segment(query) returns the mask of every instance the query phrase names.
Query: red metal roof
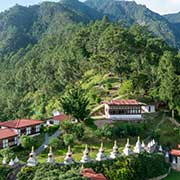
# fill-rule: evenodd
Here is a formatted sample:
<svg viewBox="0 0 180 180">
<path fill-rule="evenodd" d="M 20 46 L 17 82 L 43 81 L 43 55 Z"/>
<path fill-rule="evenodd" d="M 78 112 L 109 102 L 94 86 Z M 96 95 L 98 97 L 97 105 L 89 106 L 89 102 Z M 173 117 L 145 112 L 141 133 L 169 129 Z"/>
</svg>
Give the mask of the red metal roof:
<svg viewBox="0 0 180 180">
<path fill-rule="evenodd" d="M 0 129 L 0 139 L 6 139 L 10 137 L 18 136 L 18 133 L 14 130 L 7 128 L 3 129 Z"/>
<path fill-rule="evenodd" d="M 84 169 L 81 174 L 85 177 L 86 177 L 92 180 L 107 180 L 107 178 L 102 174 L 97 174 L 90 168 L 86 169 Z"/>
<path fill-rule="evenodd" d="M 175 156 L 180 156 L 180 150 L 172 149 L 170 153 L 171 154 Z"/>
<path fill-rule="evenodd" d="M 38 125 L 43 123 L 43 121 L 37 120 L 24 119 L 21 119 L 17 120 L 12 120 L 4 122 L 2 122 L 1 121 L 0 126 L 4 127 L 13 128 L 18 128 L 16 129 L 20 128 L 32 126 L 34 125 Z"/>
<path fill-rule="evenodd" d="M 136 101 L 138 100 L 131 99 L 127 100 L 121 99 L 123 100 L 113 100 L 108 102 L 104 102 L 104 104 L 113 105 L 143 105 L 143 103 Z"/>
<path fill-rule="evenodd" d="M 60 114 L 60 115 L 55 116 L 54 115 L 53 120 L 57 120 L 62 121 L 67 120 L 69 117 L 68 116 L 64 114 Z"/>
</svg>

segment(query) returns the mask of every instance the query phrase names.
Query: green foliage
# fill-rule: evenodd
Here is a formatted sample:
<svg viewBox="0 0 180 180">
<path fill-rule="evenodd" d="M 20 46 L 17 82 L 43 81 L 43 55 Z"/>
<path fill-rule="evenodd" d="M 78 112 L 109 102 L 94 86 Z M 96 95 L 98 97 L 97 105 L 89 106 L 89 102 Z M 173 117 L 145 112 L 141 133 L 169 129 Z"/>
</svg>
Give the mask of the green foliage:
<svg viewBox="0 0 180 180">
<path fill-rule="evenodd" d="M 54 149 L 56 150 L 61 148 L 59 147 L 62 147 L 63 143 L 61 139 L 57 138 L 52 138 L 49 143 L 50 146 Z"/>
<path fill-rule="evenodd" d="M 64 134 L 63 137 L 64 144 L 67 146 L 72 146 L 74 144 L 75 138 L 73 134 Z"/>
<path fill-rule="evenodd" d="M 58 130 L 60 126 L 58 125 L 52 125 L 54 126 L 49 126 L 43 127 L 43 131 L 44 133 L 48 133 L 50 135 L 54 133 Z"/>
<path fill-rule="evenodd" d="M 123 94 L 127 95 L 130 95 L 133 91 L 133 84 L 132 80 L 127 80 L 123 82 L 120 87 L 119 92 L 120 95 L 125 95 Z"/>
<path fill-rule="evenodd" d="M 8 166 L 0 165 L 0 180 L 5 180 L 10 172 L 12 171 L 12 168 Z"/>
<path fill-rule="evenodd" d="M 84 165 L 86 169 L 87 168 L 92 168 L 95 172 L 99 173 L 103 173 L 108 179 L 115 180 L 132 180 L 139 179 L 144 180 L 148 178 L 148 179 L 162 175 L 166 173 L 167 173 L 169 166 L 165 161 L 165 160 L 162 154 L 149 154 L 146 153 L 135 156 L 121 157 L 120 157 L 114 160 L 110 160 L 99 162 L 92 162 Z M 21 180 L 26 176 L 31 178 L 32 180 L 49 179 L 69 179 L 73 178 L 79 180 L 84 178 L 80 175 L 80 166 L 79 164 L 75 164 L 70 166 L 64 166 L 57 164 L 40 164 L 35 168 L 31 167 L 25 168 L 24 167 L 18 175 L 18 179 Z"/>
<path fill-rule="evenodd" d="M 89 108 L 88 110 L 88 106 L 89 102 L 88 99 L 85 94 L 84 90 L 79 86 L 75 86 L 67 91 L 63 97 L 62 96 L 60 101 L 63 109 L 65 113 L 72 116 L 75 120 L 82 121 L 88 117 L 90 112 Z"/>
<path fill-rule="evenodd" d="M 113 134 L 113 127 L 109 126 L 111 125 L 105 124 L 102 128 L 99 128 L 96 130 L 96 134 L 101 137 L 110 138 L 108 139 L 112 138 Z"/>
<path fill-rule="evenodd" d="M 33 145 L 34 147 L 34 139 L 31 137 L 27 135 L 22 135 L 20 139 L 21 143 L 21 146 L 25 149 L 30 149 Z"/>
<path fill-rule="evenodd" d="M 136 93 L 142 95 L 149 95 L 153 98 L 159 101 L 160 97 L 164 100 L 162 96 L 164 90 L 166 95 L 171 99 L 167 102 L 170 109 L 174 109 L 180 112 L 180 98 L 179 93 L 180 85 L 179 71 L 180 67 L 179 58 L 177 51 L 171 48 L 162 40 L 153 36 L 144 28 L 137 25 L 130 28 L 125 28 L 121 23 L 112 23 L 105 17 L 100 21 L 96 21 L 89 24 L 78 24 L 75 22 L 89 22 L 90 18 L 82 17 L 77 11 L 71 8 L 76 7 L 82 5 L 80 9 L 84 13 L 84 5 L 80 4 L 68 3 L 71 9 L 67 9 L 67 3 L 64 7 L 63 3 L 43 3 L 28 10 L 19 6 L 1 15 L 4 23 L 7 15 L 8 22 L 5 27 L 5 31 L 13 22 L 17 23 L 18 31 L 23 29 L 25 34 L 36 40 L 32 43 L 20 35 L 11 36 L 27 41 L 22 45 L 20 50 L 17 46 L 12 50 L 4 51 L 0 57 L 0 118 L 4 121 L 10 119 L 23 118 L 21 117 L 44 119 L 50 116 L 54 109 L 60 110 L 64 109 L 67 114 L 70 114 L 79 121 L 86 119 L 89 114 L 89 109 L 101 100 L 112 98 L 110 92 L 111 86 L 116 88 L 121 87 L 120 93 Z M 31 17 L 32 13 L 28 11 L 33 11 L 32 21 L 28 24 L 26 16 L 19 21 L 21 12 L 20 8 Z M 169 79 L 163 80 L 162 68 L 164 63 L 171 66 L 165 74 Z M 65 98 L 65 104 L 69 104 L 69 106 L 60 107 L 60 97 Z M 168 81 L 169 83 L 174 76 L 174 80 L 169 87 L 163 88 Z M 76 88 L 68 89 L 73 84 Z M 82 84 L 82 87 L 76 87 L 77 84 Z M 106 76 L 113 73 L 113 77 Z M 15 18 L 18 13 L 18 20 Z M 133 83 L 133 89 L 131 82 Z"/>
<path fill-rule="evenodd" d="M 113 128 L 113 136 L 117 138 L 122 138 L 132 136 L 130 137 L 138 136 L 144 132 L 146 128 L 145 125 L 146 124 L 135 124 L 129 123 L 125 123 L 123 124 L 115 124 Z"/>
<path fill-rule="evenodd" d="M 20 172 L 19 172 L 17 177 L 18 177 L 19 180 L 25 180 L 23 179 L 32 180 L 34 176 L 35 171 L 36 173 L 36 168 L 34 167 L 23 167 Z"/>
<path fill-rule="evenodd" d="M 0 150 L 0 154 L 2 157 L 6 157 L 7 159 L 8 160 L 9 160 L 13 158 L 14 158 L 14 152 L 8 147 Z"/>
</svg>

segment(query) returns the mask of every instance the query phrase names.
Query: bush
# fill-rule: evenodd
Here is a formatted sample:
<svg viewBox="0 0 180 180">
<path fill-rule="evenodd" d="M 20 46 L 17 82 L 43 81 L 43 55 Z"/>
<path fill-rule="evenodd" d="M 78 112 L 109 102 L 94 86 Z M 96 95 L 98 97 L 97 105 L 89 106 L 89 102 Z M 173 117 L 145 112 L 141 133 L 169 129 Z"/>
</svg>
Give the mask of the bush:
<svg viewBox="0 0 180 180">
<path fill-rule="evenodd" d="M 73 123 L 70 121 L 66 121 L 61 124 L 61 129 L 64 133 L 65 134 L 72 134 L 78 139 L 79 139 L 83 138 L 84 134 L 84 130 L 85 131 L 82 123 Z"/>
<path fill-rule="evenodd" d="M 59 125 L 54 125 L 52 126 L 48 126 L 44 127 L 43 132 L 45 133 L 49 133 L 47 134 L 51 135 L 56 132 L 59 128 Z"/>
<path fill-rule="evenodd" d="M 0 165 L 0 180 L 4 180 L 7 179 L 8 174 L 11 172 L 12 168 L 8 166 L 6 166 Z"/>
<path fill-rule="evenodd" d="M 63 137 L 64 144 L 67 146 L 71 145 L 72 146 L 75 140 L 75 138 L 73 134 L 64 134 Z"/>
<path fill-rule="evenodd" d="M 109 160 L 98 162 L 93 162 L 85 164 L 84 165 L 85 168 L 92 168 L 95 172 L 99 173 L 103 173 L 109 180 L 143 180 L 148 179 L 162 175 L 166 173 L 167 173 L 169 166 L 165 161 L 164 156 L 160 154 L 152 154 L 144 153 L 134 156 L 128 156 L 120 157 L 114 160 Z M 45 163 L 47 164 L 41 164 L 34 168 L 35 167 L 26 167 L 21 170 L 21 171 L 18 175 L 18 179 L 20 180 L 24 180 L 24 179 L 28 180 L 32 179 L 34 180 L 63 179 L 70 179 L 79 180 L 84 179 L 80 177 L 80 164 L 76 163 L 72 165 L 63 166 L 59 164 L 49 164 Z"/>
<path fill-rule="evenodd" d="M 13 158 L 14 158 L 14 152 L 8 147 L 0 150 L 0 154 L 2 157 L 6 157 L 8 161 Z"/>
<path fill-rule="evenodd" d="M 124 124 L 115 124 L 113 128 L 113 136 L 117 138 L 123 138 L 131 136 L 134 137 L 134 136 L 138 136 L 142 133 L 143 133 L 145 129 L 145 125 L 143 124 L 133 124 L 128 123 Z"/>
<path fill-rule="evenodd" d="M 110 125 L 106 124 L 101 128 L 96 130 L 96 135 L 100 137 L 111 138 L 112 138 L 113 134 L 113 129 Z"/>
<path fill-rule="evenodd" d="M 20 139 L 21 145 L 24 149 L 30 149 L 34 144 L 34 139 L 31 137 L 26 135 L 22 135 Z"/>
<path fill-rule="evenodd" d="M 52 138 L 49 143 L 49 144 L 52 148 L 56 150 L 61 147 L 63 146 L 63 142 L 62 139 L 56 138 Z"/>
</svg>

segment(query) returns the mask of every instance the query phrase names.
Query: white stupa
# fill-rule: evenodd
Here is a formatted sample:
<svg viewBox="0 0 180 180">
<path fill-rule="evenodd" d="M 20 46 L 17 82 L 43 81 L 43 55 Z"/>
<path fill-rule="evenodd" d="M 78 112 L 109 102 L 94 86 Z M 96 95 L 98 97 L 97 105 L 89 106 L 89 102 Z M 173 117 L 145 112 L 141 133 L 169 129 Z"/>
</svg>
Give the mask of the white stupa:
<svg viewBox="0 0 180 180">
<path fill-rule="evenodd" d="M 83 156 L 80 162 L 82 163 L 86 163 L 91 162 L 91 159 L 89 155 L 89 150 L 87 144 L 83 153 Z"/>
<path fill-rule="evenodd" d="M 7 164 L 7 158 L 5 157 L 3 157 L 2 164 L 5 165 Z"/>
<path fill-rule="evenodd" d="M 14 162 L 15 164 L 19 163 L 19 160 L 17 156 L 16 156 L 14 160 Z"/>
<path fill-rule="evenodd" d="M 138 137 L 138 139 L 134 148 L 134 152 L 139 154 L 139 152 L 140 154 L 142 150 L 142 146 L 140 141 L 140 137 Z"/>
<path fill-rule="evenodd" d="M 55 161 L 54 156 L 52 151 L 52 147 L 50 145 L 50 149 L 48 155 L 47 163 L 55 163 Z"/>
<path fill-rule="evenodd" d="M 68 146 L 68 153 L 67 151 L 66 156 L 64 160 L 64 164 L 69 165 L 69 164 L 73 164 L 74 163 L 74 159 L 72 158 L 72 154 L 70 146 Z"/>
<path fill-rule="evenodd" d="M 114 159 L 119 156 L 119 152 L 116 140 L 114 143 L 113 150 L 110 155 L 110 158 L 113 159 Z"/>
<path fill-rule="evenodd" d="M 31 154 L 30 152 L 29 159 L 27 161 L 27 166 L 36 166 L 38 163 L 38 159 L 37 161 L 36 155 L 34 151 L 34 147 L 32 147 Z"/>
<path fill-rule="evenodd" d="M 101 143 L 101 146 L 98 153 L 96 157 L 96 161 L 102 161 L 107 160 L 107 158 L 104 152 L 103 143 Z"/>
<path fill-rule="evenodd" d="M 133 152 L 130 148 L 131 147 L 129 141 L 129 139 L 127 139 L 127 142 L 123 151 L 123 155 L 128 156 L 134 153 Z"/>
<path fill-rule="evenodd" d="M 144 150 L 145 152 L 145 146 L 146 148 L 144 141 L 142 141 L 141 147 L 143 152 Z"/>
<path fill-rule="evenodd" d="M 163 149 L 161 145 L 159 147 L 159 152 L 163 152 Z"/>
<path fill-rule="evenodd" d="M 15 164 L 12 158 L 9 163 L 9 166 L 14 166 Z"/>
</svg>

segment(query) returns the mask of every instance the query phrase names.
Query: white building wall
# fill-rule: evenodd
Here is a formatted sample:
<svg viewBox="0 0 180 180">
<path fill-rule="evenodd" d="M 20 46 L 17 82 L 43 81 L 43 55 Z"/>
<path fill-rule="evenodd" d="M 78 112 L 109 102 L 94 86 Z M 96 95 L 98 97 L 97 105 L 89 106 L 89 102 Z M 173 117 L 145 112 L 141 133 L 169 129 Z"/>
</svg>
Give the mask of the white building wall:
<svg viewBox="0 0 180 180">
<path fill-rule="evenodd" d="M 105 116 L 109 119 L 114 120 L 139 120 L 143 118 L 141 114 L 136 114 L 132 115 L 109 115 Z"/>
<path fill-rule="evenodd" d="M 152 113 L 156 112 L 155 107 L 155 105 L 149 105 L 145 106 L 142 106 L 142 112 L 145 113 Z"/>
</svg>

